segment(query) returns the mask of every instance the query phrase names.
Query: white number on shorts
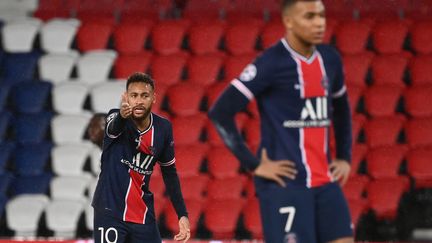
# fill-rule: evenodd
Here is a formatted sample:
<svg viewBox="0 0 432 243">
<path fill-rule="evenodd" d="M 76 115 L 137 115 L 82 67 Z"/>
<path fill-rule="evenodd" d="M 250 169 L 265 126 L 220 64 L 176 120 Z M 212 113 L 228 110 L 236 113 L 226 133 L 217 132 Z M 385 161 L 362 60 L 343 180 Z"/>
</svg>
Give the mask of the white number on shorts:
<svg viewBox="0 0 432 243">
<path fill-rule="evenodd" d="M 284 214 L 288 214 L 287 220 L 285 228 L 285 232 L 290 232 L 291 230 L 291 229 L 295 214 L 295 207 L 291 206 L 287 207 L 282 207 L 279 209 L 279 213 Z"/>
<path fill-rule="evenodd" d="M 101 243 L 104 243 L 106 241 L 108 243 L 116 243 L 118 238 L 118 231 L 113 227 L 108 228 L 104 233 L 104 227 L 99 227 L 98 230 L 101 231 Z M 114 231 L 115 238 L 112 242 L 109 238 L 109 235 L 110 231 Z"/>
</svg>

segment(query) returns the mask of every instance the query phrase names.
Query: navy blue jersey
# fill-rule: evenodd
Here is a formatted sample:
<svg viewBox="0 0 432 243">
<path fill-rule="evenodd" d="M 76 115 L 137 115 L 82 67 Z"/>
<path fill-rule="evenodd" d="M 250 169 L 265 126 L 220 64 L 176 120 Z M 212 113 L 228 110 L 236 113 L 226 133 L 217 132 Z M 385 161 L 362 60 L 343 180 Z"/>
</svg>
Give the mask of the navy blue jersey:
<svg viewBox="0 0 432 243">
<path fill-rule="evenodd" d="M 155 164 L 168 167 L 173 166 L 175 162 L 174 151 L 174 143 L 172 133 L 172 127 L 169 121 L 153 113 L 150 114 L 150 124 L 147 130 L 143 131 L 139 131 L 131 119 L 124 119 L 124 126 L 121 133 L 117 134 L 110 134 L 110 125 L 116 119 L 121 119 L 118 109 L 110 111 L 107 118 L 107 124 L 106 133 L 104 138 L 103 149 L 101 160 L 101 171 L 92 204 L 95 209 L 99 211 L 103 210 L 107 213 L 124 221 L 143 224 L 147 223 L 154 222 L 155 218 L 153 194 L 149 191 L 150 180 Z"/>
</svg>

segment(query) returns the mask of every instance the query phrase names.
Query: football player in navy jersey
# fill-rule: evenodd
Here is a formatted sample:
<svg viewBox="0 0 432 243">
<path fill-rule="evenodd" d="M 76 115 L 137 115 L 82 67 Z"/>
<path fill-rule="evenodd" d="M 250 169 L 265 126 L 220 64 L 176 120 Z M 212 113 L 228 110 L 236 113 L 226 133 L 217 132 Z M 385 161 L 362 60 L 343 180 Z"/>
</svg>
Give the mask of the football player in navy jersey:
<svg viewBox="0 0 432 243">
<path fill-rule="evenodd" d="M 353 243 L 352 225 L 347 204 L 339 184 L 344 184 L 349 177 L 352 141 L 351 126 L 351 118 L 341 59 L 336 50 L 330 46 L 321 44 L 324 36 L 326 23 L 324 6 L 321 0 L 282 0 L 282 20 L 286 30 L 285 36 L 259 56 L 226 88 L 209 112 L 209 116 L 225 143 L 242 164 L 246 168 L 253 172 L 256 192 L 260 205 L 265 242 L 270 243 L 292 242 L 311 243 Z M 235 124 L 234 120 L 235 114 L 243 110 L 253 98 L 258 102 L 261 126 L 261 139 L 257 157 L 250 152 Z M 334 127 L 336 142 L 336 159 L 331 158 L 329 147 L 330 126 Z"/>
<path fill-rule="evenodd" d="M 103 144 L 103 150 L 101 158 L 101 170 L 92 203 L 94 210 L 94 239 L 96 243 L 125 242 L 161 242 L 161 238 L 156 221 L 153 195 L 150 190 L 151 186 L 150 180 L 155 164 L 158 163 L 161 168 L 163 178 L 166 188 L 179 219 L 179 233 L 174 236 L 174 240 L 186 242 L 190 236 L 190 228 L 187 211 L 182 195 L 175 165 L 174 145 L 171 122 L 151 112 L 152 105 L 155 101 L 154 83 L 149 75 L 142 73 L 135 73 L 128 78 L 126 85 L 126 91 L 122 96 L 120 109 L 113 109 L 108 113 Z"/>
</svg>

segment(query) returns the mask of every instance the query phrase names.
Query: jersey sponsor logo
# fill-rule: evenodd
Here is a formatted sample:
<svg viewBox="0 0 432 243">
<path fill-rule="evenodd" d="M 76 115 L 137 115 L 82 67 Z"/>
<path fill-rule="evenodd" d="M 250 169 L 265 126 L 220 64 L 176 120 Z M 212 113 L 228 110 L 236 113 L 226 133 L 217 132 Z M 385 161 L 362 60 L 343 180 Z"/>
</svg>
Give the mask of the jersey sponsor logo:
<svg viewBox="0 0 432 243">
<path fill-rule="evenodd" d="M 250 64 L 248 65 L 247 65 L 240 75 L 239 77 L 241 81 L 247 82 L 252 80 L 256 77 L 257 71 L 256 66 L 254 64 Z"/>
<path fill-rule="evenodd" d="M 300 114 L 300 120 L 288 120 L 284 121 L 283 126 L 289 128 L 317 127 L 325 127 L 330 125 L 330 121 L 328 118 L 327 97 L 319 97 L 315 98 L 311 98 L 305 99 L 305 102 Z"/>
<path fill-rule="evenodd" d="M 155 159 L 154 155 L 150 155 L 139 152 L 133 157 L 132 162 L 129 161 L 121 158 L 121 162 L 126 165 L 132 170 L 144 175 L 151 175 L 153 171 L 152 170 Z"/>
</svg>

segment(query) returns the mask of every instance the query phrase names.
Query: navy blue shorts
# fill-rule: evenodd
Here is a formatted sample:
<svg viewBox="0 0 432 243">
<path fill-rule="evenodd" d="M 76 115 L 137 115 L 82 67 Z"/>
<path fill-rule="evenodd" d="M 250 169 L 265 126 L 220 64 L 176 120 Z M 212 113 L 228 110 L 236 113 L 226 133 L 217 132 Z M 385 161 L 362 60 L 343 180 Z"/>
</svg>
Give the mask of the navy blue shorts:
<svg viewBox="0 0 432 243">
<path fill-rule="evenodd" d="M 94 209 L 94 230 L 93 235 L 95 243 L 140 243 L 144 242 L 149 243 L 160 243 L 162 242 L 159 230 L 156 222 L 149 224 L 139 224 L 128 222 L 123 221 L 119 219 L 113 217 L 103 212 L 99 212 Z"/>
<path fill-rule="evenodd" d="M 289 185 L 285 188 L 279 186 L 274 183 L 258 183 L 264 179 L 256 178 L 257 194 L 259 199 L 265 243 L 322 243 L 353 235 L 349 210 L 341 189 L 339 185 L 335 183 L 331 183 L 318 187 L 310 189 L 302 186 Z"/>
</svg>

